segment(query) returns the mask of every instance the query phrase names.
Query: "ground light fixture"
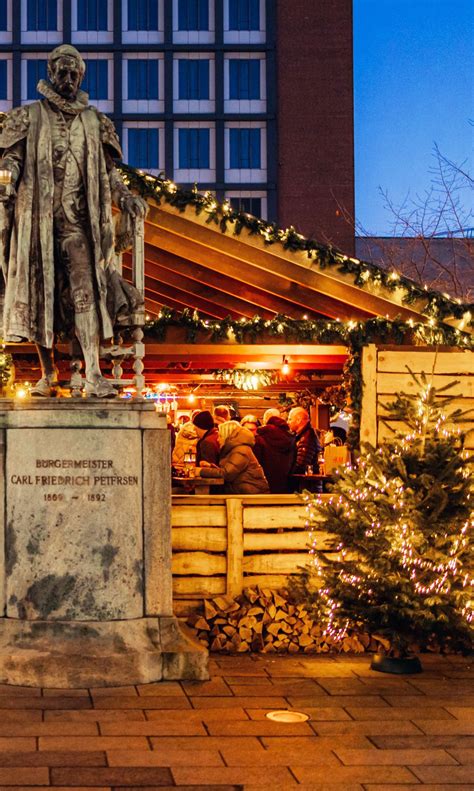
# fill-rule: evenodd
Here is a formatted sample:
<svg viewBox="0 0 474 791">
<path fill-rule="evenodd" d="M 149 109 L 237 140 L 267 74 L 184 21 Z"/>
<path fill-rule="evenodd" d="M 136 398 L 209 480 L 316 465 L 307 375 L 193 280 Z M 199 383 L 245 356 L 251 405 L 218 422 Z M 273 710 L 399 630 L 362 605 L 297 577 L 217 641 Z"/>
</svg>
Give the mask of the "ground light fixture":
<svg viewBox="0 0 474 791">
<path fill-rule="evenodd" d="M 277 710 L 273 711 L 267 712 L 265 716 L 272 721 L 276 722 L 285 723 L 293 723 L 304 722 L 310 719 L 309 715 L 302 712 L 290 710 Z"/>
</svg>

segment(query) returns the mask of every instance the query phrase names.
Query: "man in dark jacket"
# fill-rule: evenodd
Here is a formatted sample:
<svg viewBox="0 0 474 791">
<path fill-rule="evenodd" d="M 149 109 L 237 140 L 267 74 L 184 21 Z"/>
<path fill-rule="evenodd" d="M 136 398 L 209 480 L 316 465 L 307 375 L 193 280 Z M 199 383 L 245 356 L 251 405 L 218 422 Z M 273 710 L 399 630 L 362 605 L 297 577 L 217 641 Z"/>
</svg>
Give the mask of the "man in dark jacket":
<svg viewBox="0 0 474 791">
<path fill-rule="evenodd" d="M 293 474 L 304 474 L 308 465 L 314 465 L 317 473 L 317 461 L 321 448 L 319 441 L 315 432 L 311 425 L 308 412 L 303 407 L 296 407 L 290 410 L 288 417 L 288 423 L 290 430 L 294 433 L 296 442 L 296 457 L 291 472 Z"/>
<path fill-rule="evenodd" d="M 195 427 L 198 437 L 198 441 L 196 449 L 196 466 L 198 466 L 202 460 L 212 464 L 218 465 L 220 449 L 218 441 L 218 431 L 214 424 L 214 420 L 211 414 L 207 409 L 199 412 L 194 416 L 192 421 Z"/>
<path fill-rule="evenodd" d="M 266 413 L 264 419 L 265 425 L 257 429 L 257 436 L 259 443 L 259 454 L 258 458 L 269 484 L 271 493 L 285 493 L 289 491 L 288 478 L 295 456 L 295 438 L 291 433 L 287 422 L 277 415 L 270 414 L 265 421 Z M 274 410 L 268 410 L 271 414 Z"/>
</svg>

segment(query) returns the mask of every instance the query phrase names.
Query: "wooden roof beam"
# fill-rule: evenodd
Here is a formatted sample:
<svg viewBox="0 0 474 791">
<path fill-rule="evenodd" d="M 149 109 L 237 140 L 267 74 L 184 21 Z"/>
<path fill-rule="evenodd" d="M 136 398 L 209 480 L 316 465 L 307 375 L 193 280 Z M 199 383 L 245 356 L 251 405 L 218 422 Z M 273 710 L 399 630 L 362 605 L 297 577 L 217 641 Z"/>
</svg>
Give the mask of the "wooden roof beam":
<svg viewBox="0 0 474 791">
<path fill-rule="evenodd" d="M 160 300 L 160 295 L 156 294 L 157 299 L 152 299 L 145 294 L 145 311 L 153 315 L 158 316 L 162 308 L 165 306 L 180 312 L 186 307 L 190 307 L 175 299 L 172 295 L 163 296 Z M 216 316 L 207 314 L 205 311 L 201 311 L 201 318 L 205 318 L 212 320 L 216 318 Z"/>
<path fill-rule="evenodd" d="M 261 316 L 262 310 L 267 309 L 275 314 L 294 315 L 295 311 L 295 305 L 291 300 L 287 300 L 260 288 L 254 285 L 250 285 L 239 277 L 230 277 L 213 270 L 212 277 L 212 286 L 220 292 L 232 295 L 239 294 L 240 298 L 251 304 L 253 308 L 253 316 L 257 311 Z M 153 263 L 158 264 L 188 277 L 200 283 L 209 282 L 209 269 L 202 265 L 177 256 L 162 249 L 158 249 L 149 244 L 145 244 L 146 271 L 153 275 Z M 309 318 L 320 318 L 322 314 L 306 307 L 306 312 Z"/>
<path fill-rule="evenodd" d="M 153 228 L 159 228 L 161 233 L 158 237 L 165 231 L 192 242 L 222 253 L 226 253 L 242 261 L 251 260 L 253 266 L 278 275 L 283 278 L 293 280 L 327 296 L 331 296 L 353 308 L 358 308 L 372 315 L 418 319 L 423 318 L 419 311 L 403 306 L 395 294 L 375 294 L 351 283 L 350 278 L 336 271 L 321 271 L 316 262 L 309 259 L 302 253 L 289 253 L 277 244 L 265 248 L 263 240 L 244 231 L 237 237 L 229 233 L 224 234 L 214 227 L 205 224 L 205 217 L 197 216 L 191 208 L 180 214 L 165 204 L 158 209 L 151 204 L 151 210 L 147 220 L 147 238 L 153 240 Z M 353 313 L 347 318 L 356 318 Z"/>
<path fill-rule="evenodd" d="M 198 264 L 213 272 L 217 272 L 235 279 L 240 278 L 242 282 L 259 288 L 299 306 L 302 313 L 309 311 L 322 313 L 331 318 L 339 318 L 343 320 L 369 319 L 374 314 L 369 310 L 354 307 L 305 285 L 271 272 L 257 267 L 243 259 L 239 259 L 224 252 L 204 246 L 194 239 L 181 236 L 164 228 L 158 228 L 147 223 L 146 236 L 148 243 Z M 300 271 L 295 271 L 293 275 L 298 276 Z M 251 248 L 247 248 L 247 253 L 251 254 Z M 291 314 L 294 315 L 295 306 Z"/>
<path fill-rule="evenodd" d="M 292 344 L 271 343 L 239 344 L 235 342 L 228 342 L 224 354 L 228 358 L 262 357 L 266 355 L 273 357 L 291 357 L 295 355 L 299 358 L 306 358 L 310 360 L 339 357 L 344 360 L 347 356 L 347 347 L 340 345 Z M 167 336 L 167 341 L 163 343 L 154 342 L 150 339 L 147 343 L 147 354 L 154 356 L 168 356 L 172 359 L 186 359 L 192 356 L 198 357 L 208 356 L 215 357 L 224 344 L 198 343 L 188 344 L 185 352 L 183 348 L 183 342 L 176 342 Z M 180 354 L 176 353 L 181 345 Z"/>
<path fill-rule="evenodd" d="M 151 264 L 147 263 L 145 270 L 147 274 L 145 278 L 145 286 L 147 291 L 160 293 L 161 285 L 157 288 L 154 284 L 160 284 L 164 283 L 189 295 L 192 300 L 198 298 L 210 303 L 216 309 L 222 309 L 224 316 L 230 315 L 234 320 L 244 316 L 250 319 L 254 314 L 254 308 L 244 300 L 225 294 L 212 288 L 205 283 L 201 283 L 176 273 L 158 264 Z M 271 319 L 274 314 L 266 309 L 262 314 L 263 318 Z M 124 261 L 124 272 L 128 270 L 128 261 Z"/>
</svg>

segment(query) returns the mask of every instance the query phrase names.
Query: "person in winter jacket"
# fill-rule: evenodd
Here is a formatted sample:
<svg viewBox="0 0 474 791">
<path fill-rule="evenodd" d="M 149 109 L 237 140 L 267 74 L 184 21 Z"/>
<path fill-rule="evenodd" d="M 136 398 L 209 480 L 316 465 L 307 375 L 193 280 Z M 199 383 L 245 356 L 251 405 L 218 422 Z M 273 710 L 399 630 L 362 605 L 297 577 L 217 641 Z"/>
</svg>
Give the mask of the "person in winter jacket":
<svg viewBox="0 0 474 791">
<path fill-rule="evenodd" d="M 259 463 L 263 466 L 262 461 L 263 451 L 262 442 L 258 434 L 258 429 L 261 425 L 260 421 L 255 415 L 247 414 L 240 421 L 240 425 L 251 431 L 255 439 L 255 444 L 253 447 L 253 452 Z"/>
<path fill-rule="evenodd" d="M 200 465 L 201 461 L 205 461 L 211 464 L 218 465 L 220 452 L 220 448 L 218 440 L 218 432 L 211 414 L 208 410 L 203 410 L 194 415 L 192 421 L 194 425 L 198 438 L 196 449 L 196 466 Z"/>
<path fill-rule="evenodd" d="M 218 467 L 212 466 L 202 466 L 195 471 L 202 477 L 215 477 L 219 475 L 225 479 L 224 493 L 241 494 L 248 494 L 269 493 L 269 487 L 262 468 L 252 451 L 255 441 L 253 434 L 235 421 L 229 421 L 219 426 L 219 442 L 221 449 Z"/>
<path fill-rule="evenodd" d="M 257 434 L 259 454 L 258 458 L 268 481 L 271 493 L 285 493 L 289 491 L 288 477 L 295 458 L 295 437 L 290 431 L 288 423 L 279 416 L 277 410 L 267 410 L 263 417 L 265 425 L 257 429 Z M 267 418 L 267 412 L 270 413 Z"/>
<path fill-rule="evenodd" d="M 296 442 L 296 456 L 295 461 L 291 470 L 291 474 L 304 474 L 308 465 L 317 465 L 318 456 L 321 451 L 321 446 L 314 430 L 311 425 L 308 412 L 303 407 L 296 407 L 290 410 L 288 417 L 288 423 L 290 430 L 294 433 Z"/>
<path fill-rule="evenodd" d="M 177 467 L 184 466 L 184 462 L 185 454 L 190 453 L 195 453 L 198 439 L 195 427 L 192 422 L 189 421 L 184 423 L 176 436 L 175 444 L 172 455 L 172 464 Z"/>
</svg>

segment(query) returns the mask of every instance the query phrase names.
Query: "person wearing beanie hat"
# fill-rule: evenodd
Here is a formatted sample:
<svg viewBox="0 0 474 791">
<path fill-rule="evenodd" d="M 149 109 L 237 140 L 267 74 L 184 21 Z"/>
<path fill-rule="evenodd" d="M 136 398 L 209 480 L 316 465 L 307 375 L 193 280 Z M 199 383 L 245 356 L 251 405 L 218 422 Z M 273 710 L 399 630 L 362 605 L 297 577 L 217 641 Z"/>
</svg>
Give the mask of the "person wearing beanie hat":
<svg viewBox="0 0 474 791">
<path fill-rule="evenodd" d="M 193 416 L 192 421 L 197 428 L 203 429 L 207 431 L 214 427 L 214 420 L 209 410 L 203 410 L 199 411 Z"/>
<path fill-rule="evenodd" d="M 218 432 L 218 439 L 221 450 L 218 466 L 205 466 L 200 468 L 199 473 L 200 477 L 214 477 L 219 474 L 223 477 L 225 482 L 224 489 L 225 493 L 236 494 L 248 494 L 269 493 L 269 487 L 262 468 L 255 456 L 253 450 L 255 443 L 254 435 L 249 430 L 242 426 L 236 421 L 228 421 L 219 425 Z"/>
<path fill-rule="evenodd" d="M 211 413 L 207 410 L 203 410 L 194 415 L 192 421 L 198 437 L 198 441 L 196 449 L 196 466 L 199 467 L 202 462 L 218 465 L 220 449 L 218 439 L 218 432 Z"/>
</svg>

